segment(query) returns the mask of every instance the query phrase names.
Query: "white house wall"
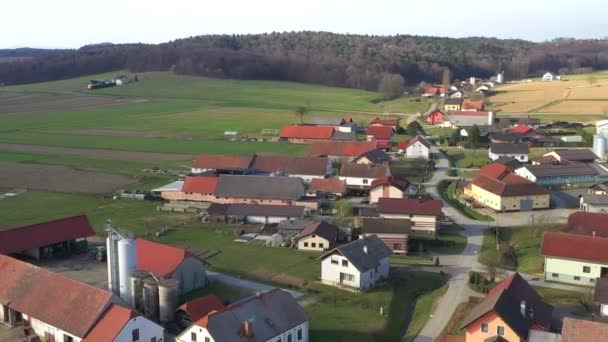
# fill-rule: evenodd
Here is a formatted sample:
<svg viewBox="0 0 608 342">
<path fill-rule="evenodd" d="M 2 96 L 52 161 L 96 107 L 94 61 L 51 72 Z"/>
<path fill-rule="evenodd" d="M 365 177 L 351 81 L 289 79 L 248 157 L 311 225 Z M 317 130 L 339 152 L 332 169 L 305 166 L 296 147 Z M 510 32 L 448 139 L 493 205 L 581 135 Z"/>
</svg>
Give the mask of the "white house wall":
<svg viewBox="0 0 608 342">
<path fill-rule="evenodd" d="M 45 323 L 35 318 L 27 316 L 26 314 L 23 314 L 23 320 L 30 320 L 31 327 L 38 336 L 44 337 L 46 332 L 47 332 L 55 337 L 55 341 L 64 341 L 64 336 L 68 336 L 72 337 L 74 342 L 78 342 L 82 341 L 82 338 L 77 337 L 62 330 Z"/>
<path fill-rule="evenodd" d="M 493 162 L 501 157 L 510 157 L 514 158 L 519 161 L 524 163 L 528 162 L 528 154 L 516 154 L 508 153 L 504 154 L 494 153 L 490 150 L 489 151 L 489 157 Z"/>
<path fill-rule="evenodd" d="M 602 268 L 608 268 L 608 264 L 603 265 L 595 262 L 566 259 L 551 257 L 545 257 L 545 280 L 581 285 L 591 287 L 595 286 L 595 279 L 600 277 Z M 589 273 L 583 272 L 583 266 L 587 266 L 591 269 Z M 578 277 L 581 279 L 574 279 L 574 277 Z M 555 273 L 558 276 L 554 276 Z"/>
<path fill-rule="evenodd" d="M 361 274 L 348 259 L 338 254 L 332 254 L 321 261 L 321 281 L 326 284 L 331 285 L 335 285 L 340 284 L 348 286 L 359 289 L 361 288 Z M 354 277 L 352 281 L 345 281 L 340 283 L 340 273 L 352 274 Z M 348 261 L 348 266 L 342 266 L 342 261 L 344 260 Z M 339 264 L 332 264 L 330 260 L 337 260 Z"/>
<path fill-rule="evenodd" d="M 141 316 L 130 319 L 120 332 L 114 340 L 114 342 L 132 342 L 132 331 L 139 328 L 139 341 L 151 341 L 152 338 L 156 338 L 158 342 L 162 341 L 164 336 L 164 328 L 157 324 L 144 317 Z"/>
<path fill-rule="evenodd" d="M 405 153 L 407 158 L 423 158 L 428 159 L 429 157 L 429 149 L 425 145 L 418 141 L 407 147 Z"/>
<path fill-rule="evenodd" d="M 537 179 L 536 178 L 526 167 L 521 167 L 517 169 L 516 168 L 515 173 L 519 176 L 525 178 L 533 182 L 536 182 Z"/>
</svg>

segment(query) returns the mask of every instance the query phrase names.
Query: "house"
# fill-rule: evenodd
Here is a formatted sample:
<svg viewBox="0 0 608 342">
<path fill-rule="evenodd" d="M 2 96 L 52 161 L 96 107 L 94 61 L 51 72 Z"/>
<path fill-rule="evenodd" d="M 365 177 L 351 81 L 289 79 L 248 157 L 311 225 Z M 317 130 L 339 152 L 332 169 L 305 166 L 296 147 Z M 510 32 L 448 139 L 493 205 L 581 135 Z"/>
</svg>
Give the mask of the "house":
<svg viewBox="0 0 608 342">
<path fill-rule="evenodd" d="M 585 183 L 594 183 L 606 181 L 606 176 L 601 174 L 598 168 L 594 165 L 583 163 L 573 163 L 565 165 L 526 165 L 516 170 L 515 173 L 520 176 L 528 179 L 540 185 L 572 184 Z"/>
<path fill-rule="evenodd" d="M 376 165 L 383 164 L 387 164 L 391 162 L 391 158 L 384 150 L 380 149 L 374 149 L 376 150 L 371 150 L 362 154 L 354 159 L 352 162 L 358 164 Z"/>
<path fill-rule="evenodd" d="M 225 305 L 219 297 L 215 295 L 207 295 L 184 303 L 180 305 L 176 312 L 177 321 L 181 327 L 188 327 L 197 321 L 208 315 L 212 311 L 218 311 L 224 309 Z"/>
<path fill-rule="evenodd" d="M 527 211 L 537 209 L 546 209 L 550 207 L 550 191 L 528 180 L 513 173 L 512 169 L 501 164 L 490 164 L 481 168 L 471 183 L 465 189 L 465 195 L 477 203 L 498 212 L 511 211 Z"/>
<path fill-rule="evenodd" d="M 390 150 L 392 146 L 391 141 L 392 137 L 394 133 L 394 129 L 390 126 L 385 126 L 375 125 L 373 126 L 369 126 L 366 131 L 367 141 L 377 141 L 378 145 L 378 148 L 388 150 Z"/>
<path fill-rule="evenodd" d="M 239 156 L 217 155 L 208 155 L 204 154 L 197 156 L 193 164 L 191 171 L 194 174 L 207 172 L 211 171 L 219 173 L 233 173 L 242 174 L 247 172 L 250 168 L 253 156 Z"/>
<path fill-rule="evenodd" d="M 388 277 L 389 273 L 389 258 L 393 253 L 377 235 L 370 235 L 335 248 L 321 257 L 321 282 L 325 284 L 336 286 L 343 286 L 360 290 L 366 290 L 374 287 L 377 282 Z"/>
<path fill-rule="evenodd" d="M 330 142 L 317 142 L 312 144 L 309 153 L 312 156 L 323 156 L 328 157 L 333 160 L 337 160 L 345 162 L 349 162 L 366 152 L 377 149 L 378 147 L 377 141 L 364 141 L 360 142 L 340 141 L 334 141 Z"/>
<path fill-rule="evenodd" d="M 298 237 L 297 246 L 298 250 L 317 251 L 323 251 L 331 249 L 335 246 L 340 230 L 338 227 L 325 221 L 318 222 L 315 222 L 305 227 L 300 233 Z"/>
<path fill-rule="evenodd" d="M 550 72 L 546 72 L 542 77 L 542 80 L 545 81 L 554 81 L 556 78 L 556 76 Z"/>
<path fill-rule="evenodd" d="M 313 117 L 306 122 L 306 125 L 321 126 L 325 126 L 332 127 L 336 129 L 338 129 L 341 125 L 345 123 L 345 122 L 343 118 L 328 117 Z"/>
<path fill-rule="evenodd" d="M 78 252 L 78 241 L 96 235 L 94 231 L 85 215 L 78 215 L 45 222 L 8 229 L 0 230 L 0 254 L 10 255 L 15 254 L 39 260 L 54 257 L 63 257 L 71 255 L 72 252 Z"/>
<path fill-rule="evenodd" d="M 432 145 L 427 139 L 419 135 L 406 142 L 400 142 L 398 145 L 398 152 L 405 154 L 406 158 L 419 158 L 430 159 L 430 150 Z"/>
<path fill-rule="evenodd" d="M 596 279 L 602 277 L 608 276 L 608 238 L 597 237 L 559 232 L 544 232 L 541 248 L 541 254 L 544 258 L 544 276 L 546 281 L 554 281 L 585 286 L 594 286 Z"/>
<path fill-rule="evenodd" d="M 184 249 L 139 238 L 136 241 L 136 255 L 137 263 L 136 267 L 138 271 L 146 271 L 154 274 L 156 278 L 174 279 L 179 281 L 179 292 L 183 294 L 207 285 L 207 280 L 205 268 L 202 260 L 195 255 Z"/>
<path fill-rule="evenodd" d="M 332 174 L 333 170 L 331 160 L 325 157 L 294 156 L 270 154 L 256 154 L 253 159 L 250 168 L 258 172 L 256 173 L 285 175 L 291 177 L 301 178 L 304 182 L 309 183 L 314 179 L 322 179 Z"/>
<path fill-rule="evenodd" d="M 469 314 L 463 320 L 462 327 L 466 332 L 466 342 L 500 341 L 521 342 L 528 341 L 529 333 L 534 330 L 547 331 L 551 328 L 551 322 L 553 307 L 543 301 L 542 297 L 517 273 L 504 280 L 491 290 L 481 302 L 471 310 Z"/>
<path fill-rule="evenodd" d="M 429 113 L 426 119 L 427 123 L 432 125 L 441 124 L 443 123 L 445 118 L 445 114 L 441 111 L 437 109 Z"/>
<path fill-rule="evenodd" d="M 309 201 L 302 201 L 305 194 L 304 184 L 301 179 L 281 176 L 250 176 L 220 175 L 216 188 L 213 203 L 236 204 L 256 204 L 279 205 L 300 205 L 308 207 L 312 209 L 317 209 L 318 203 Z"/>
<path fill-rule="evenodd" d="M 490 160 L 494 161 L 501 157 L 510 157 L 514 158 L 523 163 L 527 163 L 528 161 L 529 148 L 528 144 L 524 143 L 511 144 L 501 143 L 491 143 L 490 146 L 488 155 L 489 155 Z"/>
<path fill-rule="evenodd" d="M 379 198 L 404 198 L 408 193 L 408 189 L 410 188 L 410 184 L 407 180 L 399 178 L 395 176 L 389 176 L 376 179 L 371 183 L 369 194 L 369 203 L 374 204 L 378 202 Z"/>
<path fill-rule="evenodd" d="M 436 236 L 436 232 L 430 231 L 413 231 L 411 227 L 412 223 L 409 219 L 395 219 L 373 218 L 364 218 L 362 224 L 362 236 L 376 235 L 396 254 L 408 254 L 408 244 L 410 238 L 423 239 L 434 239 Z"/>
<path fill-rule="evenodd" d="M 589 194 L 604 195 L 608 195 L 608 182 L 603 182 L 605 183 L 600 183 L 592 185 L 587 188 Z"/>
<path fill-rule="evenodd" d="M 608 196 L 604 195 L 586 194 L 582 194 L 580 197 L 580 201 L 579 203 L 581 211 L 593 213 L 604 213 L 604 212 L 608 213 Z"/>
<path fill-rule="evenodd" d="M 82 341 L 87 342 L 106 342 L 111 341 L 116 342 L 131 341 L 135 340 L 144 341 L 163 341 L 164 337 L 164 328 L 149 319 L 138 314 L 132 310 L 116 304 L 111 304 L 95 325 Z M 67 341 L 64 337 L 63 341 Z"/>
<path fill-rule="evenodd" d="M 377 211 L 380 217 L 390 219 L 410 219 L 412 222 L 412 230 L 416 232 L 424 233 L 424 231 L 436 233 L 439 228 L 439 221 L 442 216 L 442 201 L 438 200 L 416 199 L 381 198 L 378 200 Z"/>
<path fill-rule="evenodd" d="M 533 137 L 537 138 L 544 137 L 546 136 L 540 132 L 536 129 L 532 127 L 526 125 L 518 124 L 509 130 L 510 133 L 517 134 L 527 137 Z"/>
<path fill-rule="evenodd" d="M 461 110 L 462 99 L 460 98 L 447 98 L 444 100 L 444 104 L 443 109 L 448 112 L 459 111 Z"/>
<path fill-rule="evenodd" d="M 279 289 L 273 289 L 268 291 L 259 293 L 235 302 L 219 310 L 212 310 L 202 318 L 194 322 L 190 327 L 179 334 L 174 340 L 178 342 L 264 342 L 268 341 L 277 342 L 309 342 L 309 330 L 308 317 L 298 303 L 289 293 Z"/>
<path fill-rule="evenodd" d="M 22 326 L 25 336 L 38 336 L 47 341 L 126 341 L 125 337 L 137 336 L 149 341 L 154 338 L 161 342 L 165 329 L 128 309 L 118 306 L 122 301 L 110 292 L 79 282 L 30 264 L 4 255 L 0 255 L 0 304 L 0 322 L 10 326 Z M 103 333 L 99 339 L 98 331 Z"/>
<path fill-rule="evenodd" d="M 493 112 L 481 111 L 471 112 L 473 111 L 456 111 L 458 112 L 453 112 L 445 117 L 443 123 L 438 126 L 443 127 L 453 128 L 466 127 L 471 127 L 475 125 L 480 126 L 493 125 L 495 117 Z"/>
<path fill-rule="evenodd" d="M 334 127 L 320 126 L 294 125 L 284 125 L 279 132 L 279 138 L 284 141 L 287 141 L 291 143 L 308 144 L 318 141 L 331 140 L 334 131 Z"/>
<path fill-rule="evenodd" d="M 561 338 L 561 342 L 576 342 L 580 341 L 589 342 L 602 342 L 608 340 L 608 326 L 605 322 L 584 320 L 577 319 L 569 317 L 564 317 L 563 322 Z"/>
<path fill-rule="evenodd" d="M 284 205 L 243 204 L 223 204 L 213 203 L 207 210 L 207 215 L 220 221 L 229 222 L 257 223 L 270 224 L 278 223 L 284 220 L 291 220 L 300 219 L 304 217 L 306 210 L 304 206 Z"/>
<path fill-rule="evenodd" d="M 466 111 L 483 111 L 485 106 L 483 101 L 475 101 L 465 100 L 462 102 L 461 109 L 459 110 Z"/>
<path fill-rule="evenodd" d="M 397 132 L 399 128 L 399 123 L 400 119 L 398 118 L 393 117 L 381 118 L 377 117 L 371 121 L 368 126 L 368 127 L 379 126 L 391 127 L 393 130 L 393 132 Z"/>
<path fill-rule="evenodd" d="M 441 85 L 434 85 L 436 86 L 431 86 L 426 88 L 422 94 L 423 97 L 430 97 L 437 96 L 444 97 L 446 92 L 445 87 Z"/>
<path fill-rule="evenodd" d="M 578 212 L 574 212 L 569 215 L 566 223 L 561 227 L 560 231 L 565 233 L 582 235 L 603 237 L 604 238 L 608 238 L 608 214 L 600 213 Z"/>
<path fill-rule="evenodd" d="M 339 198 L 343 197 L 346 193 L 346 181 L 342 180 L 338 178 L 328 178 L 326 179 L 313 179 L 306 193 L 307 196 L 316 197 L 327 196 L 327 195 Z"/>
<path fill-rule="evenodd" d="M 305 228 L 316 221 L 309 219 L 297 219 L 287 219 L 282 221 L 277 224 L 277 232 L 283 236 L 285 241 L 289 241 L 296 238 L 299 233 Z"/>
<path fill-rule="evenodd" d="M 368 190 L 374 180 L 391 175 L 389 167 L 387 164 L 374 165 L 345 163 L 341 166 L 339 174 L 339 179 L 346 181 L 348 191 L 349 190 Z"/>
</svg>

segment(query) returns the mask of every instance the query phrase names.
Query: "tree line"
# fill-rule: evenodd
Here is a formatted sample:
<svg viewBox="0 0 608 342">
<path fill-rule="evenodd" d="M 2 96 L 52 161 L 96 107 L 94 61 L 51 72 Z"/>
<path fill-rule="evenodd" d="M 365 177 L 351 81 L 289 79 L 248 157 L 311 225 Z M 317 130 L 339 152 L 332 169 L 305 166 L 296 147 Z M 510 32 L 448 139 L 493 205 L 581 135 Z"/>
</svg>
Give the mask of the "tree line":
<svg viewBox="0 0 608 342">
<path fill-rule="evenodd" d="M 414 85 L 421 81 L 440 83 L 447 67 L 452 79 L 465 79 L 471 76 L 488 77 L 503 70 L 507 79 L 537 76 L 547 71 L 564 72 L 586 69 L 608 69 L 608 41 L 561 39 L 543 43 L 537 43 L 521 40 L 474 37 L 461 39 L 405 35 L 384 36 L 352 35 L 305 31 L 246 35 L 206 35 L 177 40 L 161 44 L 100 44 L 86 46 L 76 50 L 49 50 L 43 53 L 37 51 L 31 58 L 0 63 L 0 84 L 18 84 L 61 79 L 122 69 L 134 72 L 170 70 L 179 74 L 238 79 L 257 79 L 290 81 L 373 90 L 378 90 L 385 78 L 385 84 L 400 84 L 399 78 L 386 79 L 385 75 L 401 75 L 406 85 Z M 11 54 L 4 49 L 4 55 Z"/>
</svg>

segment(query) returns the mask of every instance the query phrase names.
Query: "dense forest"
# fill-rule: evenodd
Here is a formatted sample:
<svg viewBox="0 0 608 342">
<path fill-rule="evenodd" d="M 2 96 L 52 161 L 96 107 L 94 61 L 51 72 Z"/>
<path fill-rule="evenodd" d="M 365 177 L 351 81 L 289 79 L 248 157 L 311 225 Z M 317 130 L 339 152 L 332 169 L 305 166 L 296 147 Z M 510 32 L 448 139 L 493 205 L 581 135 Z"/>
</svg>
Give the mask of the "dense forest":
<svg viewBox="0 0 608 342">
<path fill-rule="evenodd" d="M 487 77 L 502 69 L 508 79 L 539 75 L 546 71 L 573 72 L 582 68 L 608 69 L 608 40 L 586 40 L 560 39 L 544 43 L 476 37 L 458 39 L 404 35 L 390 36 L 347 35 L 322 32 L 291 32 L 248 35 L 208 35 L 193 37 L 156 45 L 146 44 L 124 44 L 116 45 L 107 43 L 85 46 L 77 50 L 35 50 L 27 57 L 27 49 L 21 49 L 17 55 L 14 50 L 0 50 L 0 56 L 25 57 L 29 58 L 10 58 L 0 64 L 0 83 L 8 85 L 53 80 L 124 69 L 134 72 L 171 70 L 175 73 L 223 78 L 280 80 L 377 90 L 384 73 L 400 74 L 410 86 L 421 81 L 440 82 L 444 68 L 448 66 L 454 79 L 463 79 L 470 76 Z"/>
</svg>

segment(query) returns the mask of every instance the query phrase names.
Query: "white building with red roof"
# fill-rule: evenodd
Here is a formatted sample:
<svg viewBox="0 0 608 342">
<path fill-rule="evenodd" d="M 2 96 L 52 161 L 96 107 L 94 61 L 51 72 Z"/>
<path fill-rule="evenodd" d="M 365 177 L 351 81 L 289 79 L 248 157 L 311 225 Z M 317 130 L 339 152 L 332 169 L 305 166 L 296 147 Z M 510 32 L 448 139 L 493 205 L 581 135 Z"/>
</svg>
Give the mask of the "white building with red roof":
<svg viewBox="0 0 608 342">
<path fill-rule="evenodd" d="M 398 153 L 402 153 L 408 158 L 420 158 L 429 159 L 430 157 L 431 144 L 428 140 L 421 136 L 417 136 L 406 142 L 401 142 L 397 145 Z"/>
<path fill-rule="evenodd" d="M 412 231 L 420 231 L 437 232 L 439 227 L 439 220 L 443 215 L 442 210 L 443 202 L 440 200 L 416 199 L 380 198 L 378 202 L 377 211 L 379 217 L 390 219 L 409 219 L 412 223 Z"/>
<path fill-rule="evenodd" d="M 388 176 L 377 179 L 373 181 L 370 187 L 369 198 L 369 203 L 373 204 L 377 203 L 380 198 L 404 198 L 408 193 L 408 189 L 410 189 L 410 184 L 407 180 L 403 179 L 393 176 Z"/>
</svg>

